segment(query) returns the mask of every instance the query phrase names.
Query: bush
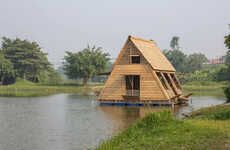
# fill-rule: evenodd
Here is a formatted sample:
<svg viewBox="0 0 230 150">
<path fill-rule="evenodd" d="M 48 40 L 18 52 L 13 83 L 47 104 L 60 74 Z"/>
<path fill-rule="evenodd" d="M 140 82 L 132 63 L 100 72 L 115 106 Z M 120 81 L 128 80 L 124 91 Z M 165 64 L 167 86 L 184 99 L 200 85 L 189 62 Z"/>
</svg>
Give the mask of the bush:
<svg viewBox="0 0 230 150">
<path fill-rule="evenodd" d="M 182 74 L 178 74 L 178 77 L 182 84 L 189 82 L 198 81 L 200 82 L 205 81 L 225 81 L 230 79 L 228 73 L 229 72 L 227 66 L 222 64 L 218 65 L 205 65 L 201 70 L 197 70 L 193 72 Z"/>
<path fill-rule="evenodd" d="M 217 71 L 217 81 L 223 81 L 230 80 L 229 73 L 230 72 L 229 68 L 225 67 L 224 67 L 220 69 L 218 73 Z"/>
<path fill-rule="evenodd" d="M 220 120 L 229 120 L 230 118 L 230 106 L 228 105 L 219 105 L 215 106 L 206 108 L 202 108 L 196 111 L 191 114 L 191 118 L 202 119 Z"/>
<path fill-rule="evenodd" d="M 230 102 L 230 85 L 224 89 L 224 93 L 227 99 L 227 102 Z"/>
</svg>

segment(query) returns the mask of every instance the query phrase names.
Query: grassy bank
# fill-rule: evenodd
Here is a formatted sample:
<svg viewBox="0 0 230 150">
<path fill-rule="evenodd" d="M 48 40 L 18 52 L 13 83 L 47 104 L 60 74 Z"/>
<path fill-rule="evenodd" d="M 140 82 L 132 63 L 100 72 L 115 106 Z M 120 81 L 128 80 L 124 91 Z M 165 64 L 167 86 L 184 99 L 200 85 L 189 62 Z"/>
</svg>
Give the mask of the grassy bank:
<svg viewBox="0 0 230 150">
<path fill-rule="evenodd" d="M 90 85 L 84 87 L 84 86 L 79 85 L 75 84 L 70 85 L 72 84 L 51 85 L 37 84 L 30 82 L 22 80 L 18 80 L 15 84 L 7 86 L 0 86 L 0 96 L 4 96 L 27 97 L 39 96 L 43 96 L 60 93 L 71 93 L 86 94 L 94 92 L 92 91 L 96 91 L 98 92 L 102 89 L 103 85 L 102 84 Z M 197 95 L 206 96 L 204 95 L 213 96 L 224 96 L 223 89 L 227 84 L 225 83 L 227 82 L 191 82 L 184 85 L 183 86 L 184 93 L 194 93 L 192 94 Z"/>
<path fill-rule="evenodd" d="M 192 93 L 197 96 L 224 96 L 223 88 L 227 85 L 227 82 L 189 82 L 191 83 L 187 83 L 183 85 L 183 89 L 185 93 Z"/>
<path fill-rule="evenodd" d="M 84 95 L 87 95 L 93 92 L 94 90 L 95 89 L 99 87 L 100 86 L 94 85 L 83 86 L 79 85 L 64 85 L 66 84 L 58 85 L 48 85 L 36 84 L 31 82 L 19 80 L 16 84 L 11 85 L 7 86 L 0 86 L 0 96 L 13 97 L 26 97 L 45 96 L 60 93 L 76 93 Z"/>
<path fill-rule="evenodd" d="M 218 120 L 230 120 L 230 104 L 228 105 L 221 105 L 205 108 L 200 109 L 196 111 L 191 114 L 190 118 L 195 119 L 201 119 Z"/>
<path fill-rule="evenodd" d="M 197 113 L 193 113 L 192 118 L 188 118 L 184 120 L 177 120 L 173 118 L 170 112 L 164 111 L 166 112 L 154 113 L 149 115 L 142 120 L 140 120 L 121 133 L 109 140 L 102 143 L 97 149 L 103 150 L 108 149 L 163 149 L 176 149 L 174 150 L 183 149 L 217 149 L 215 150 L 224 149 L 230 149 L 230 118 L 224 117 L 225 119 L 219 117 L 215 118 L 210 117 L 206 112 L 207 110 L 203 109 Z M 221 108 L 217 108 L 211 110 L 207 109 L 213 114 L 219 114 L 224 115 L 228 114 L 230 110 L 230 106 L 226 106 L 225 105 L 223 109 L 222 106 L 217 106 Z M 219 111 L 224 109 L 221 114 Z M 204 117 L 200 117 L 201 114 Z"/>
</svg>

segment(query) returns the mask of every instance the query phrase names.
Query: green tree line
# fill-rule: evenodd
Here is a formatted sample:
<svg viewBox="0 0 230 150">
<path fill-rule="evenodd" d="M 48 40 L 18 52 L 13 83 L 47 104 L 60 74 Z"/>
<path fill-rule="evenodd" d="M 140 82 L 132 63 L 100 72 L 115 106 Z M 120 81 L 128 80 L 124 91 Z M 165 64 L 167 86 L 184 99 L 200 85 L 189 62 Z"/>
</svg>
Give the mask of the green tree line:
<svg viewBox="0 0 230 150">
<path fill-rule="evenodd" d="M 204 54 L 200 53 L 195 53 L 188 55 L 184 53 L 180 49 L 179 42 L 179 38 L 178 36 L 174 36 L 170 42 L 170 46 L 172 50 L 164 50 L 163 52 L 168 59 L 179 73 L 179 77 L 182 82 L 199 81 L 225 81 L 229 79 L 228 70 L 227 64 L 213 65 L 207 65 L 205 64 L 208 60 Z"/>
<path fill-rule="evenodd" d="M 0 80 L 1 84 L 10 84 L 15 82 L 16 78 L 22 78 L 22 79 L 37 83 L 42 82 L 53 81 L 58 78 L 58 75 L 56 74 L 54 69 L 49 61 L 48 62 L 47 54 L 43 52 L 40 46 L 35 42 L 31 42 L 27 40 L 22 40 L 18 38 L 14 39 L 6 38 L 8 37 L 3 37 L 1 46 L 0 51 Z"/>
<path fill-rule="evenodd" d="M 47 53 L 44 53 L 40 46 L 35 42 L 31 42 L 27 40 L 23 40 L 18 38 L 14 39 L 3 37 L 0 49 L 0 84 L 3 85 L 11 84 L 15 83 L 16 79 L 19 78 L 30 81 L 36 83 L 55 84 L 60 83 L 61 79 L 60 73 L 55 70 L 49 61 L 47 57 Z M 64 63 L 63 68 L 65 73 L 69 79 L 82 79 L 84 85 L 86 85 L 91 78 L 100 80 L 100 77 L 95 78 L 95 76 L 111 66 L 109 62 L 110 58 L 108 53 L 104 53 L 101 47 L 92 46 L 94 47 L 87 46 L 86 48 L 80 51 L 76 52 L 66 52 L 64 59 Z"/>
<path fill-rule="evenodd" d="M 0 50 L 0 84 L 10 84 L 15 82 L 16 78 L 22 78 L 22 79 L 37 83 L 58 83 L 61 79 L 60 74 L 56 72 L 51 64 L 48 60 L 47 55 L 36 42 L 31 42 L 27 40 L 22 40 L 18 38 L 14 39 L 3 37 L 2 40 L 2 44 Z M 229 51 L 228 50 L 226 61 L 226 65 L 222 65 L 217 67 L 204 67 L 204 64 L 207 60 L 206 56 L 201 53 L 195 53 L 188 55 L 184 54 L 180 49 L 179 42 L 179 37 L 173 37 L 170 43 L 172 50 L 165 50 L 163 51 L 165 55 L 174 66 L 178 72 L 182 73 L 182 76 L 180 78 L 183 82 L 192 81 L 214 81 L 229 80 L 230 65 L 229 60 Z M 86 85 L 90 79 L 94 79 L 99 81 L 100 79 L 96 74 L 104 72 L 110 68 L 111 70 L 111 65 L 109 55 L 108 53 L 104 53 L 102 47 L 91 46 L 93 47 L 88 46 L 84 49 L 76 52 L 67 51 L 64 57 L 63 70 L 66 76 L 70 79 L 78 80 L 82 80 L 83 85 Z M 225 46 L 229 48 L 229 36 L 225 36 Z"/>
<path fill-rule="evenodd" d="M 202 68 L 202 64 L 208 61 L 207 57 L 204 54 L 200 53 L 195 53 L 188 55 L 187 55 L 180 50 L 181 49 L 179 45 L 179 39 L 181 39 L 177 36 L 173 36 L 171 41 L 170 42 L 170 46 L 172 50 L 167 50 L 167 49 L 163 51 L 164 54 L 172 64 L 178 72 L 188 73 L 189 72 L 193 72 Z"/>
</svg>

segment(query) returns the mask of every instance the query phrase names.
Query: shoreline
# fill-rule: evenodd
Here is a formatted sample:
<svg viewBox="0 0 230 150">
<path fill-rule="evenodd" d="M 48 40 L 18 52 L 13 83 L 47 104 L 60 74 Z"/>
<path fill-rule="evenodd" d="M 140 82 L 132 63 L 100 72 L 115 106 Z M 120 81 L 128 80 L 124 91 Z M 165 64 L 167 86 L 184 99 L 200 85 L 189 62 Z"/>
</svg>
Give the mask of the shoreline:
<svg viewBox="0 0 230 150">
<path fill-rule="evenodd" d="M 57 94 L 65 93 L 74 94 L 74 93 L 82 95 L 89 95 L 94 92 L 95 88 L 99 87 L 96 85 L 81 86 L 79 85 L 11 85 L 9 86 L 0 86 L 0 97 L 34 97 L 47 96 Z"/>
<path fill-rule="evenodd" d="M 230 149 L 230 142 L 230 104 L 227 105 L 219 105 L 200 109 L 191 113 L 191 116 L 185 118 L 181 120 L 172 117 L 172 115 L 169 111 L 165 111 L 154 113 L 152 113 L 130 125 L 128 128 L 109 139 L 102 141 L 96 149 L 100 150 L 109 149 L 129 149 L 134 147 L 137 149 L 170 149 L 190 149 L 209 149 L 210 147 L 213 149 Z"/>
<path fill-rule="evenodd" d="M 79 85 L 52 85 L 32 84 L 14 84 L 16 85 L 0 86 L 0 97 L 32 97 L 47 96 L 55 94 L 64 93 L 70 93 L 75 94 L 73 93 L 84 95 L 88 95 L 91 93 L 99 93 L 103 86 L 102 84 L 93 84 L 85 86 Z M 223 88 L 225 87 L 225 83 L 221 83 L 216 82 L 218 83 L 211 83 L 202 85 L 200 84 L 194 83 L 190 83 L 183 85 L 182 86 L 184 93 L 192 93 L 196 96 L 217 96 L 221 97 L 224 96 Z"/>
</svg>

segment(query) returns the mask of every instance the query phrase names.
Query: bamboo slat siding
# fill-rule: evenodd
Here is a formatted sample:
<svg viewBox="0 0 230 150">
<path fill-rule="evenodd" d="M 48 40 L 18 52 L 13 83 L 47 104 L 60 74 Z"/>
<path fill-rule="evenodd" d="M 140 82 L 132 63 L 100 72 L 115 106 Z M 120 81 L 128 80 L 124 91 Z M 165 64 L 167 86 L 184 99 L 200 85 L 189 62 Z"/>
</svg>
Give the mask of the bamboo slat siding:
<svg viewBox="0 0 230 150">
<path fill-rule="evenodd" d="M 167 59 L 162 53 L 158 47 L 151 41 L 141 39 L 129 36 L 126 42 L 114 64 L 112 71 L 107 81 L 106 81 L 104 89 L 101 92 L 98 99 L 104 101 L 125 101 L 124 95 L 127 95 L 126 85 L 125 78 L 126 75 L 140 75 L 140 92 L 139 90 L 140 95 L 139 100 L 142 101 L 164 101 L 174 97 L 178 94 L 181 94 L 181 89 L 178 81 L 174 84 L 176 76 L 173 79 L 170 74 L 175 75 L 175 69 Z M 140 56 L 140 64 L 131 64 L 131 55 L 136 55 Z M 157 76 L 156 72 L 160 72 L 163 77 L 162 78 L 166 83 L 166 87 L 164 87 L 161 80 Z M 168 75 L 167 80 L 164 74 Z"/>
<path fill-rule="evenodd" d="M 155 80 L 151 72 L 150 68 L 145 66 L 141 64 L 133 64 L 131 65 L 116 65 L 113 70 L 110 76 L 105 85 L 105 87 L 102 91 L 100 95 L 99 99 L 108 100 L 124 100 L 122 96 L 126 94 L 125 85 L 125 80 L 124 76 L 127 75 L 140 75 L 140 100 L 154 100 L 152 99 L 159 100 L 163 100 L 167 99 L 162 92 L 158 84 Z"/>
</svg>

